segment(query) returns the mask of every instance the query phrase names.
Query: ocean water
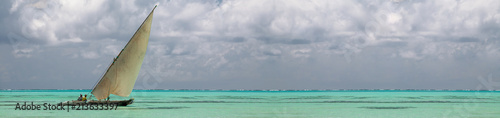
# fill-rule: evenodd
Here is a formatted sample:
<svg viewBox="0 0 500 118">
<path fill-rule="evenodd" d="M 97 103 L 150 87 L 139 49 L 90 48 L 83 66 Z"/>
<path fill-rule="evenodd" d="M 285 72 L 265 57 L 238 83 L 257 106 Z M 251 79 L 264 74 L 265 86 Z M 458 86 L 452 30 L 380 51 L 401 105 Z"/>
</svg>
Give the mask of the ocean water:
<svg viewBox="0 0 500 118">
<path fill-rule="evenodd" d="M 423 118 L 444 117 L 474 117 L 479 118 L 500 117 L 500 91 L 433 91 L 411 90 L 330 90 L 322 91 L 318 90 L 302 91 L 267 91 L 223 90 L 134 90 L 130 97 L 126 98 L 111 95 L 111 100 L 122 100 L 134 98 L 135 102 L 131 105 L 124 107 L 119 107 L 115 110 L 26 110 L 15 110 L 17 103 L 24 104 L 24 102 L 41 105 L 45 103 L 52 104 L 70 100 L 76 100 L 79 94 L 88 94 L 91 90 L 0 90 L 0 117 L 98 117 L 201 117 L 239 117 L 248 118 L 261 117 L 296 118 L 309 117 L 356 118 L 369 117 L 392 118 L 419 117 Z"/>
</svg>

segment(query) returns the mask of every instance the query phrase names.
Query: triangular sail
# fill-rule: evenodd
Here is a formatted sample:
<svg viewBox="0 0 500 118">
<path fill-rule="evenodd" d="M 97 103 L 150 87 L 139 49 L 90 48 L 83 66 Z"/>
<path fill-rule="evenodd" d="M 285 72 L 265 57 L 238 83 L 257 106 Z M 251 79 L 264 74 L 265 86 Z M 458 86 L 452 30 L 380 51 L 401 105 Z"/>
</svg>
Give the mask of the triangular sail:
<svg viewBox="0 0 500 118">
<path fill-rule="evenodd" d="M 153 15 L 154 9 L 157 7 L 155 6 L 148 16 L 132 37 L 113 62 L 108 68 L 104 75 L 93 89 L 91 93 L 98 99 L 103 99 L 107 98 L 111 94 L 112 94 L 124 97 L 128 97 L 132 91 L 141 67 L 146 51 L 150 34 L 151 26 Z"/>
</svg>

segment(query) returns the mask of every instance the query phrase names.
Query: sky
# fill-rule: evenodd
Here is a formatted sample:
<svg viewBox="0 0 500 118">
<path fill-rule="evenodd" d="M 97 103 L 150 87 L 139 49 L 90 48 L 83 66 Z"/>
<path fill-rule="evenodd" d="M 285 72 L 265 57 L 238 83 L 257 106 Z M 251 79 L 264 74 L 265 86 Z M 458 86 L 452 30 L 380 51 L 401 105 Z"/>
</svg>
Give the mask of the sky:
<svg viewBox="0 0 500 118">
<path fill-rule="evenodd" d="M 156 4 L 147 52 L 140 72 L 134 88 L 139 89 L 467 89 L 500 90 L 500 0 L 394 0 L 390 1 L 360 0 L 203 0 L 124 1 L 120 0 L 45 0 L 41 1 L 27 0 L 2 0 L 0 6 L 0 89 L 92 89 L 112 60 L 125 45 L 152 9 Z"/>
</svg>

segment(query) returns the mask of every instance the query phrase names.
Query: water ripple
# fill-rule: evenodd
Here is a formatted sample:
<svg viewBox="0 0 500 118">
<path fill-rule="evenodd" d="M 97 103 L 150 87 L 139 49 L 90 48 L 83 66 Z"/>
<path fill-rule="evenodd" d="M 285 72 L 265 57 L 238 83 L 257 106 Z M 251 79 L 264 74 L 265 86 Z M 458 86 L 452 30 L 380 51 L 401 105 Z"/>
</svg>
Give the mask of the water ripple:
<svg viewBox="0 0 500 118">
<path fill-rule="evenodd" d="M 417 107 L 359 107 L 357 108 L 371 109 L 404 109 L 415 108 Z"/>
</svg>

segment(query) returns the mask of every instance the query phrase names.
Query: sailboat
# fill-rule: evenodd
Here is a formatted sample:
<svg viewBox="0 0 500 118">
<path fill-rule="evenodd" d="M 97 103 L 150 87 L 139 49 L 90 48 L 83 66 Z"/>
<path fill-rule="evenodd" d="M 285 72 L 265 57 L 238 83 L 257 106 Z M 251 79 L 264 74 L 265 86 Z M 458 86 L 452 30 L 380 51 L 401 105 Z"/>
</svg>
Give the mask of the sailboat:
<svg viewBox="0 0 500 118">
<path fill-rule="evenodd" d="M 121 106 L 126 106 L 132 104 L 134 100 L 133 98 L 128 100 L 115 100 L 109 101 L 108 97 L 112 94 L 123 97 L 128 97 L 132 91 L 140 70 L 147 48 L 149 38 L 150 34 L 151 26 L 154 11 L 157 6 L 156 5 L 129 41 L 109 66 L 104 74 L 94 87 L 91 92 L 90 98 L 92 98 L 92 94 L 97 100 L 80 101 L 76 100 L 72 101 L 67 101 L 60 104 L 65 105 L 88 104 L 99 104 L 103 103 L 105 104 L 109 103 L 114 104 Z M 108 98 L 108 100 L 104 99 Z"/>
</svg>

